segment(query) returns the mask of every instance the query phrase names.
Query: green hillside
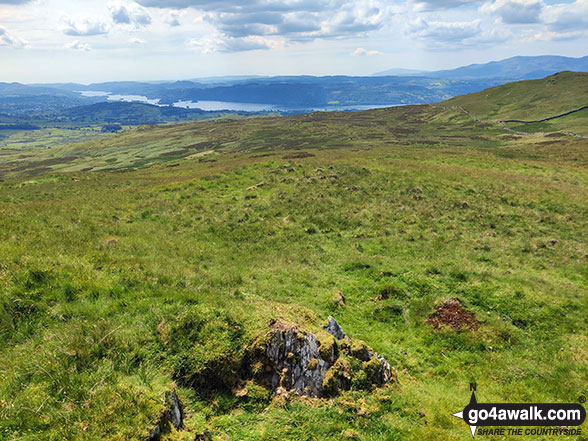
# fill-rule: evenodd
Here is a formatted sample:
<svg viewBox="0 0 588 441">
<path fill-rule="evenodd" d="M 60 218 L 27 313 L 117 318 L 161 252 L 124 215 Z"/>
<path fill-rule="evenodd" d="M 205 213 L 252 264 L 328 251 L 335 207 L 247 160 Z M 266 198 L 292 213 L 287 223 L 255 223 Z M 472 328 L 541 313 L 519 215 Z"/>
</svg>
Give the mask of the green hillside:
<svg viewBox="0 0 588 441">
<path fill-rule="evenodd" d="M 108 170 L 144 167 L 197 155 L 210 150 L 220 153 L 312 148 L 371 147 L 387 146 L 391 143 L 406 145 L 452 145 L 456 136 L 466 145 L 478 135 L 480 148 L 500 146 L 500 150 L 518 148 L 519 142 L 495 120 L 519 119 L 524 120 L 536 120 L 577 109 L 588 104 L 588 74 L 565 72 L 544 79 L 512 83 L 475 94 L 461 96 L 438 104 L 423 106 L 408 106 L 360 112 L 323 112 L 285 117 L 246 118 L 235 116 L 222 121 L 203 121 L 170 125 L 144 126 L 113 136 L 101 136 L 82 143 L 57 146 L 50 143 L 50 148 L 42 149 L 37 147 L 47 143 L 45 131 L 28 132 L 20 147 L 0 148 L 0 177 L 36 174 L 54 171 Z M 526 133 L 538 132 L 562 137 L 561 143 L 575 142 L 560 132 L 570 132 L 588 137 L 588 108 L 579 112 L 546 122 L 532 124 L 506 123 L 504 127 Z"/>
<path fill-rule="evenodd" d="M 139 128 L 77 144 L 49 149 L 0 150 L 0 440 L 149 440 L 156 426 L 162 426 L 161 440 L 469 440 L 472 434 L 464 422 L 452 416 L 469 402 L 469 383 L 477 382 L 480 402 L 576 402 L 588 379 L 588 166 L 588 140 L 560 133 L 516 135 L 495 124 L 478 122 L 454 107 L 460 105 L 474 113 L 485 105 L 469 96 L 436 105 L 403 107 L 356 113 L 317 113 L 287 117 L 211 121 Z M 341 355 L 340 375 L 348 375 L 348 390 L 327 389 L 319 399 L 281 392 L 263 379 L 266 366 L 259 361 L 269 331 L 288 322 L 317 335 L 323 351 L 336 348 Z M 366 351 L 363 342 L 385 358 L 393 368 L 393 381 L 383 384 L 373 381 L 373 365 L 357 358 Z M 332 343 L 320 328 L 333 315 L 354 343 Z M 559 78 L 553 108 L 575 107 L 578 93 L 565 90 Z M 173 389 L 183 405 L 183 425 L 178 431 L 170 422 Z M 514 95 L 519 86 L 527 90 L 550 79 L 504 86 Z M 535 101 L 541 109 L 527 109 L 528 115 L 539 115 L 549 105 L 547 98 Z"/>
<path fill-rule="evenodd" d="M 478 118 L 483 120 L 500 119 L 539 120 L 570 111 L 588 105 L 588 73 L 562 72 L 542 79 L 516 82 L 492 88 L 476 93 L 457 97 L 447 101 L 448 105 L 462 106 Z"/>
</svg>

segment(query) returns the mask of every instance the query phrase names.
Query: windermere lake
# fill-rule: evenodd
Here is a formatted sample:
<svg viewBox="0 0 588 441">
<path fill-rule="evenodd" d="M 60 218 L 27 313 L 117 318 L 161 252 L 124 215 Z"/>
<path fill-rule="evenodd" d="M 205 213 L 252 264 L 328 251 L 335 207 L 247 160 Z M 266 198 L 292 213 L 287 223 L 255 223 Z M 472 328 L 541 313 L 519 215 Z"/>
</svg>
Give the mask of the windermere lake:
<svg viewBox="0 0 588 441">
<path fill-rule="evenodd" d="M 233 111 L 258 112 L 270 111 L 283 112 L 312 111 L 336 111 L 367 110 L 371 109 L 398 106 L 398 104 L 380 105 L 360 105 L 338 106 L 311 107 L 289 106 L 259 103 L 228 102 L 226 101 L 178 101 L 172 104 L 175 107 L 194 109 L 200 109 L 206 111 L 220 111 L 224 110 Z M 142 103 L 162 106 L 159 99 L 151 99 L 145 96 L 137 95 L 112 94 L 108 92 L 96 91 L 80 91 L 82 96 L 91 97 L 106 97 L 110 101 L 138 102 Z"/>
</svg>

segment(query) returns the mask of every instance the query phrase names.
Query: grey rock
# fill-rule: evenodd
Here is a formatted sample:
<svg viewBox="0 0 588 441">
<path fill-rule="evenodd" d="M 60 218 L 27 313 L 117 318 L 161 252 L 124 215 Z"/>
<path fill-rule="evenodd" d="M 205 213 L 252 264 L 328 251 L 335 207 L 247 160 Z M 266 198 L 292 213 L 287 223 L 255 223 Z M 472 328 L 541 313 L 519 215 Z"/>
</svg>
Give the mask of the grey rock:
<svg viewBox="0 0 588 441">
<path fill-rule="evenodd" d="M 149 437 L 149 441 L 160 441 L 163 431 L 167 431 L 170 423 L 178 430 L 183 429 L 183 417 L 184 417 L 182 405 L 174 389 L 169 396 L 169 408 L 165 410 L 160 419 L 152 431 Z"/>
<path fill-rule="evenodd" d="M 324 329 L 338 340 L 341 340 L 346 338 L 347 337 L 345 333 L 341 327 L 337 322 L 332 316 L 329 316 L 328 321 L 328 323 L 322 328 Z"/>
<path fill-rule="evenodd" d="M 169 412 L 171 421 L 174 427 L 179 430 L 183 427 L 183 410 L 182 405 L 178 398 L 175 389 L 171 394 L 171 403 L 172 405 Z"/>
<path fill-rule="evenodd" d="M 390 365 L 384 357 L 377 353 L 374 353 L 374 356 L 379 360 L 380 364 L 380 372 L 379 370 L 381 384 L 382 384 L 386 383 L 392 379 L 393 379 L 392 370 Z"/>
<path fill-rule="evenodd" d="M 305 334 L 295 327 L 287 329 L 282 327 L 274 331 L 271 342 L 267 345 L 267 356 L 271 363 L 274 372 L 271 380 L 273 389 L 276 390 L 280 387 L 286 390 L 294 390 L 301 395 L 316 397 L 321 396 L 322 383 L 326 372 L 332 365 L 335 359 L 334 348 L 327 360 L 323 359 L 319 350 L 320 343 L 313 333 Z"/>
<path fill-rule="evenodd" d="M 264 366 L 263 373 L 259 374 L 263 380 L 278 395 L 291 391 L 301 395 L 313 397 L 320 397 L 326 394 L 330 395 L 334 394 L 332 379 L 335 377 L 337 390 L 348 389 L 351 385 L 351 367 L 344 368 L 345 364 L 336 366 L 340 351 L 360 361 L 368 362 L 374 358 L 378 360 L 380 366 L 378 375 L 372 379 L 372 384 L 381 385 L 395 379 L 395 375 L 386 359 L 365 345 L 364 350 L 351 352 L 350 348 L 351 340 L 341 328 L 333 317 L 329 317 L 328 324 L 323 328 L 336 339 L 334 340 L 329 337 L 322 343 L 329 346 L 321 347 L 321 342 L 315 334 L 303 330 L 295 324 L 281 321 L 273 321 L 270 325 L 271 331 L 267 336 L 259 356 Z M 331 368 L 335 369 L 331 374 L 323 392 L 323 385 L 327 372 Z"/>
</svg>

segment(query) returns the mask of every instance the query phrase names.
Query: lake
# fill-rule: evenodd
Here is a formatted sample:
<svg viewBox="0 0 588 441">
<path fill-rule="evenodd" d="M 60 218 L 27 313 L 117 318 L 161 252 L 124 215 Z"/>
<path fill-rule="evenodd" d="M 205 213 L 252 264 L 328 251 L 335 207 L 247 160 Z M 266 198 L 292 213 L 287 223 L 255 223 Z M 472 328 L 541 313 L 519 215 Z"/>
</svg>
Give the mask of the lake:
<svg viewBox="0 0 588 441">
<path fill-rule="evenodd" d="M 200 109 L 206 111 L 219 111 L 223 110 L 253 112 L 273 111 L 294 112 L 319 111 L 356 111 L 398 106 L 398 104 L 378 105 L 357 105 L 312 107 L 291 106 L 257 103 L 249 103 L 218 101 L 208 101 L 204 100 L 195 102 L 187 100 L 173 102 L 174 107 L 194 109 Z M 160 99 L 150 99 L 145 96 L 137 95 L 113 94 L 108 92 L 94 91 L 79 91 L 83 96 L 90 97 L 96 97 L 101 96 L 106 97 L 110 101 L 138 102 L 160 106 L 164 106 L 159 103 Z"/>
</svg>

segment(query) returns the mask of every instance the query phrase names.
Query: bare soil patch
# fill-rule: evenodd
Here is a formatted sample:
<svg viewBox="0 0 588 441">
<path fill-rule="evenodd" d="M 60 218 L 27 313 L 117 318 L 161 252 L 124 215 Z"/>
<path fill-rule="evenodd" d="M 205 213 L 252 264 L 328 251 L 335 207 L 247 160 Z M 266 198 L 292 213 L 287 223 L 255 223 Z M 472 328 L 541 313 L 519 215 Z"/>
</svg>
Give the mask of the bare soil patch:
<svg viewBox="0 0 588 441">
<path fill-rule="evenodd" d="M 440 329 L 447 326 L 457 332 L 465 330 L 475 330 L 479 328 L 479 322 L 473 313 L 465 309 L 462 303 L 459 299 L 455 298 L 447 301 L 436 307 L 436 311 L 429 316 L 426 322 L 430 324 L 436 329 Z"/>
</svg>

